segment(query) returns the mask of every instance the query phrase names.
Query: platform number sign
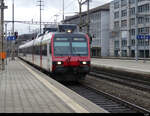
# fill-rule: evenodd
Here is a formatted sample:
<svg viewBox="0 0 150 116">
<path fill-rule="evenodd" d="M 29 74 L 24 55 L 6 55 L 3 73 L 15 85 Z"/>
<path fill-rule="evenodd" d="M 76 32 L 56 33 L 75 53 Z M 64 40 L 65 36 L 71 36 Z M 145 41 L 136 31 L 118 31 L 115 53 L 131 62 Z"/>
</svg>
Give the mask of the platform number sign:
<svg viewBox="0 0 150 116">
<path fill-rule="evenodd" d="M 7 39 L 7 41 L 11 41 L 16 40 L 16 37 L 14 36 L 8 36 Z"/>
<path fill-rule="evenodd" d="M 137 35 L 137 38 L 138 40 L 142 39 L 146 39 L 150 40 L 150 35 Z"/>
</svg>

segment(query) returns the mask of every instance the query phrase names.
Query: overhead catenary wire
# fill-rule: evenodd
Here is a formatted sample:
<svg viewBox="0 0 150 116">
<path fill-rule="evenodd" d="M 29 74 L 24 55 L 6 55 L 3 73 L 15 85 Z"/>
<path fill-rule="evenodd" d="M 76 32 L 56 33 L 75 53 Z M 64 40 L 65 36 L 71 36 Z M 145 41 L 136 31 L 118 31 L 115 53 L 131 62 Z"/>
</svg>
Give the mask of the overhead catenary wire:
<svg viewBox="0 0 150 116">
<path fill-rule="evenodd" d="M 40 7 L 40 34 L 42 29 L 41 28 L 42 16 L 42 9 L 43 11 L 42 6 L 45 6 L 41 4 L 45 1 L 40 0 L 36 2 L 39 2 L 39 5 L 36 5 Z"/>
<path fill-rule="evenodd" d="M 71 7 L 72 5 L 72 4 L 76 1 L 72 0 L 66 5 L 64 4 L 64 15 L 67 14 L 71 13 L 71 12 L 67 13 L 69 12 L 65 13 L 67 12 L 65 10 Z M 59 16 L 63 14 L 63 10 L 61 10 L 56 13 L 55 14 L 55 15 L 59 15 Z M 49 18 L 51 19 L 55 16 L 54 15 Z M 72 14 L 73 13 L 75 12 L 72 12 Z M 64 0 L 64 2 L 65 2 L 65 1 Z"/>
</svg>

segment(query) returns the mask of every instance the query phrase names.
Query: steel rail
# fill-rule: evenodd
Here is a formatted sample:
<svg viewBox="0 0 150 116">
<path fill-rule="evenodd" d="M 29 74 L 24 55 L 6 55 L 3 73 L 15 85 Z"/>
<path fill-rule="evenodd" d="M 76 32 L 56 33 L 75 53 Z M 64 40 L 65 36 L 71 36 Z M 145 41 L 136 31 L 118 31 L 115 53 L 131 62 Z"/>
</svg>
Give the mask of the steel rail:
<svg viewBox="0 0 150 116">
<path fill-rule="evenodd" d="M 95 90 L 95 92 L 103 94 L 104 96 L 115 101 L 116 102 L 120 103 L 126 106 L 127 107 L 128 107 L 140 113 L 142 113 L 149 114 L 150 112 L 150 111 L 146 109 L 136 105 L 127 101 L 120 99 L 122 98 L 117 97 L 105 92 L 101 91 L 94 87 L 92 87 L 88 85 L 83 84 L 88 88 L 91 89 L 93 89 L 94 92 Z"/>
<path fill-rule="evenodd" d="M 123 76 L 115 74 L 103 72 L 90 72 L 90 74 L 88 75 L 94 76 L 98 78 L 104 79 L 107 80 L 121 84 L 129 86 L 133 88 L 135 88 L 143 91 L 150 92 L 150 83 L 146 81 L 140 80 L 136 80 L 135 78 L 131 77 Z"/>
</svg>

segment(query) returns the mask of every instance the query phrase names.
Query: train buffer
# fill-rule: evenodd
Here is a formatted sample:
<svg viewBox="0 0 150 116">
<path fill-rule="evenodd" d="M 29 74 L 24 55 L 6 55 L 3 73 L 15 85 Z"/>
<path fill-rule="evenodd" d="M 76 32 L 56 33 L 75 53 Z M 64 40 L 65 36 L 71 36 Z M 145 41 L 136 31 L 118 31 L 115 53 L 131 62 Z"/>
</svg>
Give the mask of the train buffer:
<svg viewBox="0 0 150 116">
<path fill-rule="evenodd" d="M 107 111 L 99 107 L 93 103 L 86 99 L 80 96 L 74 92 L 57 82 L 46 75 L 40 72 L 34 68 L 25 63 L 18 59 L 15 61 L 10 61 L 4 72 L 0 73 L 0 113 L 108 113 Z"/>
</svg>

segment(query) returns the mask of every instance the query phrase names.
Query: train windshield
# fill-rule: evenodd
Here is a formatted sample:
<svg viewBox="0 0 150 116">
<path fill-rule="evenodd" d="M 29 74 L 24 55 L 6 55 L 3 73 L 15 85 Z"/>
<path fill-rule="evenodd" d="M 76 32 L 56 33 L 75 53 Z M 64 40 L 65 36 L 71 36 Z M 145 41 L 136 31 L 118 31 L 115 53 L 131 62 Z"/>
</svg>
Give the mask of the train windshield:
<svg viewBox="0 0 150 116">
<path fill-rule="evenodd" d="M 61 56 L 70 55 L 71 54 L 70 47 L 70 43 L 68 39 L 66 38 L 56 38 L 54 44 L 54 55 L 57 56 Z"/>
<path fill-rule="evenodd" d="M 77 56 L 87 56 L 88 54 L 88 49 L 87 40 L 84 38 L 73 38 L 71 43 L 72 51 L 72 55 Z"/>
<path fill-rule="evenodd" d="M 67 55 L 72 56 L 88 56 L 88 46 L 87 39 L 85 38 L 55 38 L 54 41 L 54 55 L 57 56 L 69 56 Z"/>
</svg>

